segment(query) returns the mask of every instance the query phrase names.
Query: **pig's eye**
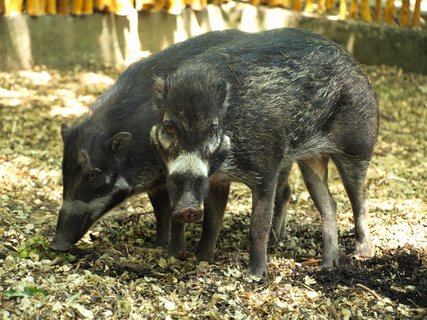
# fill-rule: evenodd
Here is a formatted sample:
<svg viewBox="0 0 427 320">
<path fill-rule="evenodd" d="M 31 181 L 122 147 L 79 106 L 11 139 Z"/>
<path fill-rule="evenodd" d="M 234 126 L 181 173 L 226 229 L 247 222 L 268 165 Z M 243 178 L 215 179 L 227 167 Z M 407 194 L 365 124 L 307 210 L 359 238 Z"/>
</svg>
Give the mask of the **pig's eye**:
<svg viewBox="0 0 427 320">
<path fill-rule="evenodd" d="M 164 124 L 165 131 L 169 134 L 174 134 L 175 132 L 175 128 L 174 124 L 173 124 L 169 122 L 168 122 Z"/>
<path fill-rule="evenodd" d="M 93 169 L 95 170 L 90 171 L 86 177 L 87 180 L 90 181 L 94 180 L 101 172 L 101 170 L 97 169 Z"/>
</svg>

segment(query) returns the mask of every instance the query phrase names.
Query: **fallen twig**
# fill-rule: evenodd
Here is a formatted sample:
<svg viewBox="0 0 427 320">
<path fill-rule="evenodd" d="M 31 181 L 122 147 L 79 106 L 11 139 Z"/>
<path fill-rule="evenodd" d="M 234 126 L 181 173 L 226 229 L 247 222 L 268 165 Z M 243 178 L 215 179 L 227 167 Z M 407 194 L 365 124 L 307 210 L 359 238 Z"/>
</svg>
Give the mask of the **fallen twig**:
<svg viewBox="0 0 427 320">
<path fill-rule="evenodd" d="M 376 299 L 381 300 L 381 297 L 373 290 L 367 287 L 362 284 L 358 283 L 357 285 L 356 283 L 356 287 L 359 287 L 372 294 Z"/>
<path fill-rule="evenodd" d="M 407 180 L 406 179 L 395 176 L 389 176 L 389 177 L 381 179 L 380 181 L 379 179 L 378 185 L 379 185 L 389 180 L 394 180 L 402 182 L 407 182 Z"/>
</svg>

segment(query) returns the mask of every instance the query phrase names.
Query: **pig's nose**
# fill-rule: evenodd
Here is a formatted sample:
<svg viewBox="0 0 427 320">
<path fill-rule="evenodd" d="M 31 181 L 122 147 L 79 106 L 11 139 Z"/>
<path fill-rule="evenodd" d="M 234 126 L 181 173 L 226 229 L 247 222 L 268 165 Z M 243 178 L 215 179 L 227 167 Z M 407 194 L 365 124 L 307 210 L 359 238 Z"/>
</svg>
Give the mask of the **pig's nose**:
<svg viewBox="0 0 427 320">
<path fill-rule="evenodd" d="M 54 237 L 54 238 L 49 245 L 49 249 L 60 252 L 65 252 L 70 250 L 72 245 L 72 244 L 66 241 L 61 240 L 56 237 Z"/>
<path fill-rule="evenodd" d="M 187 208 L 186 208 L 181 211 L 179 211 L 173 212 L 172 217 L 175 221 L 183 223 L 189 223 L 196 222 L 202 219 L 203 215 L 203 211 L 201 209 Z"/>
</svg>

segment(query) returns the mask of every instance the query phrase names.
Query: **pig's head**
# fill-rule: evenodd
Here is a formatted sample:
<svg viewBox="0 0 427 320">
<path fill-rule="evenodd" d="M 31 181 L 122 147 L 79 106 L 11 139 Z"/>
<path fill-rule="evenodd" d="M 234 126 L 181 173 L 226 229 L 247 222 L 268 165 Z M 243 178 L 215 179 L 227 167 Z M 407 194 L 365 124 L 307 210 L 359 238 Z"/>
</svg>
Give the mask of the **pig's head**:
<svg viewBox="0 0 427 320">
<path fill-rule="evenodd" d="M 127 132 L 121 132 L 107 138 L 103 138 L 102 130 L 95 132 L 88 133 L 84 122 L 71 127 L 63 124 L 61 128 L 61 132 L 64 145 L 64 155 L 62 164 L 63 184 L 63 200 L 59 215 L 55 234 L 49 248 L 59 251 L 66 251 L 84 235 L 94 222 L 116 205 L 124 200 L 132 189 L 125 178 L 119 173 L 125 159 L 132 136 Z"/>
<path fill-rule="evenodd" d="M 152 128 L 150 136 L 152 142 L 165 164 L 167 175 L 167 184 L 173 210 L 172 218 L 177 221 L 186 223 L 200 220 L 203 214 L 202 205 L 203 201 L 207 195 L 209 184 L 209 177 L 219 168 L 226 158 L 230 147 L 230 140 L 223 128 L 223 119 L 226 111 L 227 83 L 211 67 L 201 64 L 185 65 L 166 78 L 159 77 L 154 80 L 153 106 L 157 109 L 160 115 L 158 124 Z"/>
</svg>

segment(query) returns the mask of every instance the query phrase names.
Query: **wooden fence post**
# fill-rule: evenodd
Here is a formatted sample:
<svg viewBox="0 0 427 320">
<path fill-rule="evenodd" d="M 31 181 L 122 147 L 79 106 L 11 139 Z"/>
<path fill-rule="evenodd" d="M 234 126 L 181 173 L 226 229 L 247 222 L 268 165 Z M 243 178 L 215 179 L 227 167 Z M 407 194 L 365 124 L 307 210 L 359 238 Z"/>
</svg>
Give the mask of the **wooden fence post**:
<svg viewBox="0 0 427 320">
<path fill-rule="evenodd" d="M 305 11 L 305 12 L 312 13 L 313 11 L 313 0 L 306 0 Z"/>
<path fill-rule="evenodd" d="M 318 3 L 318 13 L 322 14 L 323 13 L 326 11 L 326 0 L 319 0 Z"/>
<path fill-rule="evenodd" d="M 339 18 L 344 19 L 346 18 L 347 6 L 347 1 L 345 0 L 340 0 L 339 12 L 338 14 Z"/>
<path fill-rule="evenodd" d="M 56 0 L 47 0 L 46 10 L 47 14 L 57 14 Z"/>
<path fill-rule="evenodd" d="M 394 0 L 387 0 L 386 6 L 384 12 L 384 23 L 387 24 L 392 24 L 394 21 L 395 15 L 395 11 Z"/>
<path fill-rule="evenodd" d="M 358 0 L 351 0 L 351 2 L 349 12 L 349 17 L 353 19 L 355 19 L 357 18 L 358 10 Z"/>
<path fill-rule="evenodd" d="M 378 22 L 380 21 L 381 17 L 381 0 L 375 0 L 375 21 Z"/>
<path fill-rule="evenodd" d="M 62 15 L 67 15 L 68 13 L 68 0 L 60 0 L 58 6 L 58 12 Z"/>
<path fill-rule="evenodd" d="M 302 0 L 294 0 L 293 9 L 294 10 L 299 12 L 302 11 Z"/>
<path fill-rule="evenodd" d="M 416 0 L 415 5 L 412 24 L 413 27 L 418 28 L 420 27 L 420 12 L 421 0 Z"/>
<path fill-rule="evenodd" d="M 370 6 L 369 0 L 361 0 L 361 16 L 363 20 L 363 21 L 368 22 L 372 22 L 372 20 Z"/>
<path fill-rule="evenodd" d="M 402 0 L 402 6 L 400 12 L 400 25 L 404 27 L 408 27 L 409 26 L 410 14 L 410 0 Z"/>
</svg>

